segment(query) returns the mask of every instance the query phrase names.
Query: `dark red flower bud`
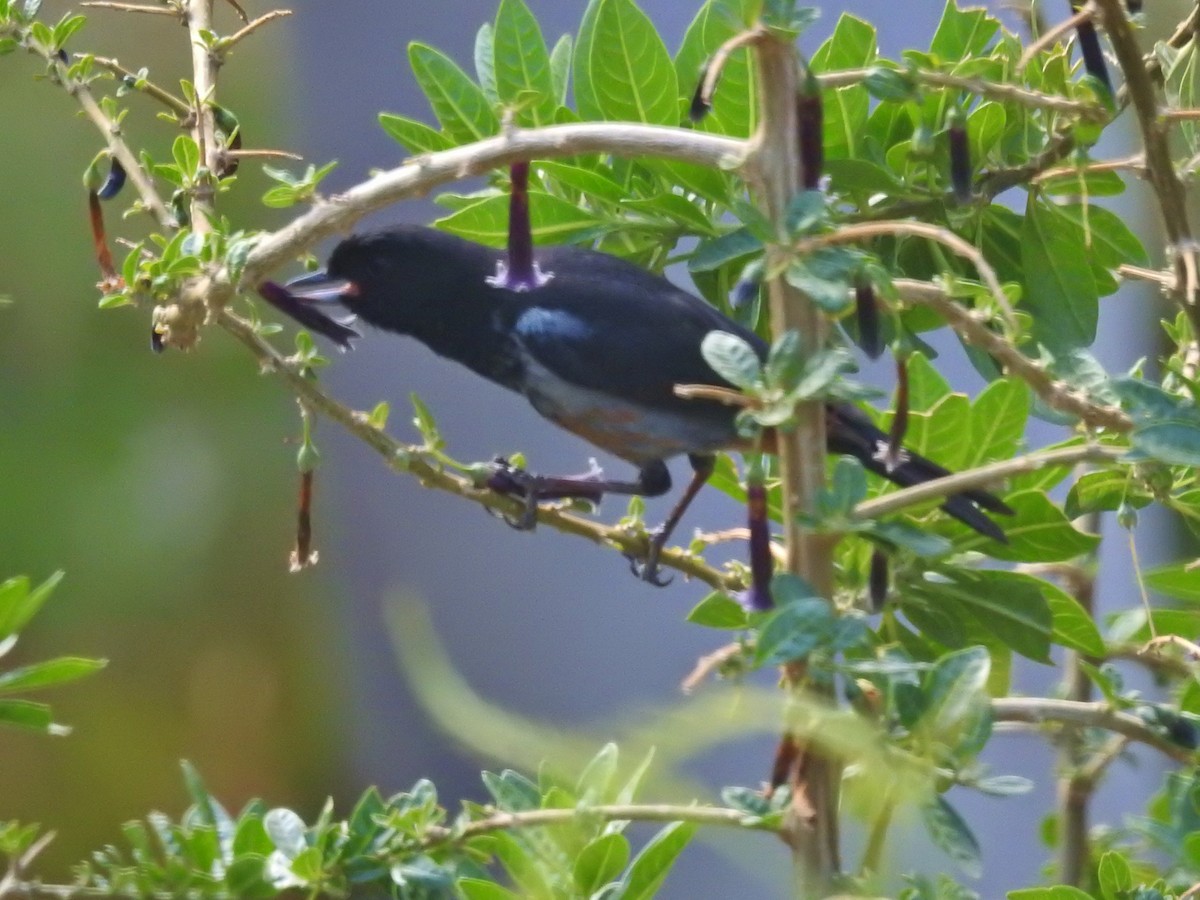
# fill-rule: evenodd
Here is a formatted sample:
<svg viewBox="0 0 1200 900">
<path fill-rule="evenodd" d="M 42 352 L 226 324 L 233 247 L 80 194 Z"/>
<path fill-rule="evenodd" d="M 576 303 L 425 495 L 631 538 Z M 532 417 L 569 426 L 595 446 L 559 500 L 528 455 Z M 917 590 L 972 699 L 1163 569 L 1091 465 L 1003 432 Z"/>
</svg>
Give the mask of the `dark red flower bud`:
<svg viewBox="0 0 1200 900">
<path fill-rule="evenodd" d="M 1089 20 L 1078 24 L 1077 29 L 1078 44 L 1086 71 L 1100 82 L 1112 96 L 1113 90 L 1098 33 L 1093 22 Z M 1082 5 L 1078 0 L 1072 0 L 1071 7 L 1073 12 L 1078 12 Z"/>
<path fill-rule="evenodd" d="M 761 461 L 752 463 L 747 474 L 747 498 L 751 584 L 749 601 L 752 609 L 760 611 L 770 609 L 774 606 L 770 590 L 774 570 L 770 539 L 767 494 L 763 479 Z"/>
<path fill-rule="evenodd" d="M 689 117 L 692 122 L 699 122 L 712 110 L 711 90 L 707 84 L 711 59 L 705 61 L 700 73 L 698 82 L 694 92 L 689 109 Z"/>
<path fill-rule="evenodd" d="M 909 385 L 907 357 L 897 357 L 896 362 L 897 384 L 895 410 L 888 438 L 888 444 L 883 462 L 888 470 L 892 471 L 902 463 L 904 455 L 903 444 L 907 429 L 909 413 Z"/>
<path fill-rule="evenodd" d="M 811 71 L 806 71 L 802 87 L 797 97 L 798 138 L 802 170 L 800 179 L 805 190 L 815 190 L 819 188 L 823 167 L 823 108 L 819 84 Z"/>
<path fill-rule="evenodd" d="M 878 310 L 877 300 L 873 284 L 868 277 L 860 275 L 856 281 L 855 292 L 855 306 L 859 345 L 869 358 L 876 359 L 882 354 L 884 348 Z"/>
<path fill-rule="evenodd" d="M 959 203 L 969 203 L 973 196 L 972 182 L 973 172 L 965 117 L 960 109 L 953 106 L 947 118 L 949 142 L 951 183 L 954 195 Z"/>
<path fill-rule="evenodd" d="M 289 568 L 294 573 L 316 564 L 319 555 L 312 548 L 312 530 L 311 517 L 314 470 L 301 471 L 297 521 L 296 544 L 291 554 Z"/>
</svg>

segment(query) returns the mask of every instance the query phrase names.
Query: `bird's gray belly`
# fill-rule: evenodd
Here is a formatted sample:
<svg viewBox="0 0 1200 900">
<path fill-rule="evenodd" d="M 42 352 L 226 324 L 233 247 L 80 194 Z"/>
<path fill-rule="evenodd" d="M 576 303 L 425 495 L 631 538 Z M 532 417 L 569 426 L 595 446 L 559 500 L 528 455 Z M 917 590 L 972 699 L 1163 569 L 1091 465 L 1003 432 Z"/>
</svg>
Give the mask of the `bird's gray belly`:
<svg viewBox="0 0 1200 900">
<path fill-rule="evenodd" d="M 736 438 L 731 415 L 714 416 L 645 407 L 564 381 L 537 364 L 527 365 L 522 391 L 539 414 L 596 446 L 637 465 L 686 453 L 710 453 L 726 447 Z"/>
</svg>

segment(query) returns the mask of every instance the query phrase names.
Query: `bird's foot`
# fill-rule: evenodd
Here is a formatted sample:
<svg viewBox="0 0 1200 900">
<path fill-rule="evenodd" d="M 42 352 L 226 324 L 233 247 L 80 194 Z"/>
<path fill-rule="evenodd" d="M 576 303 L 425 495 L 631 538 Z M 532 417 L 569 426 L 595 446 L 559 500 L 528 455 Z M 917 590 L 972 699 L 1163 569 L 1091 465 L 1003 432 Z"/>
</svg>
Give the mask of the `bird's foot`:
<svg viewBox="0 0 1200 900">
<path fill-rule="evenodd" d="M 493 469 L 484 485 L 497 493 L 523 501 L 523 508 L 520 514 L 515 517 L 488 509 L 490 514 L 498 515 L 506 524 L 517 530 L 532 530 L 536 527 L 537 504 L 539 497 L 537 489 L 538 478 L 522 469 L 515 467 L 503 457 L 497 457 L 493 462 Z"/>
<path fill-rule="evenodd" d="M 648 549 L 644 560 L 633 554 L 626 554 L 631 570 L 635 577 L 657 587 L 665 587 L 673 582 L 673 576 L 662 577 L 660 566 L 660 557 L 667 535 L 663 527 L 660 526 L 648 532 L 650 540 Z"/>
</svg>

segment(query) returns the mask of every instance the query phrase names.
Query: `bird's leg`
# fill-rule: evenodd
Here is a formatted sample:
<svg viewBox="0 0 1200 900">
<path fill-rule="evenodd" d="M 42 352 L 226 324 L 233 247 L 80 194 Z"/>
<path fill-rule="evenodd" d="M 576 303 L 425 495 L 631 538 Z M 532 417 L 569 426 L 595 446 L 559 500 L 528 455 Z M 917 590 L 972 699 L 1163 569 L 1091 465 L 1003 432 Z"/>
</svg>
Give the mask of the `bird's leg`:
<svg viewBox="0 0 1200 900">
<path fill-rule="evenodd" d="M 524 509 L 516 519 L 505 517 L 506 523 L 520 530 L 531 530 L 536 524 L 537 503 L 544 500 L 581 499 L 596 503 L 607 493 L 634 495 L 656 496 L 670 489 L 670 477 L 664 463 L 657 461 L 644 466 L 636 481 L 618 481 L 604 479 L 602 470 L 593 462 L 589 472 L 576 476 L 546 476 L 533 474 L 513 466 L 501 457 L 494 461 L 493 470 L 486 483 L 487 487 L 499 493 L 524 500 Z"/>
<path fill-rule="evenodd" d="M 656 586 L 665 586 L 671 582 L 670 578 L 662 579 L 659 575 L 659 562 L 662 550 L 692 501 L 711 476 L 715 466 L 715 456 L 689 453 L 688 458 L 693 470 L 693 476 L 683 494 L 662 524 L 650 532 L 650 544 L 644 561 L 639 561 L 636 557 L 628 556 L 632 572 L 641 579 Z M 641 474 L 644 479 L 646 472 L 645 468 Z M 669 476 L 666 482 L 669 488 Z"/>
</svg>

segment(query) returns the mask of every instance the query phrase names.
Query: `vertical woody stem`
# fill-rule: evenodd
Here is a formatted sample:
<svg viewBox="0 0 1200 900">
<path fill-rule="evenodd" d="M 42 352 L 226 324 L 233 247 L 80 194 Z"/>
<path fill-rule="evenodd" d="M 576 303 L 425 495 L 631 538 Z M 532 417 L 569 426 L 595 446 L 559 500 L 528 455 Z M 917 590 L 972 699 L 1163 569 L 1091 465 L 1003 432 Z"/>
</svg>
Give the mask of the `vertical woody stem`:
<svg viewBox="0 0 1200 900">
<path fill-rule="evenodd" d="M 775 227 L 779 243 L 768 247 L 766 256 L 767 288 L 772 333 L 778 336 L 792 329 L 799 333 L 804 354 L 810 354 L 822 347 L 827 327 L 818 309 L 783 277 L 782 266 L 787 257 L 786 210 L 803 183 L 801 150 L 798 139 L 797 97 L 799 86 L 798 58 L 792 43 L 767 33 L 757 41 L 761 115 L 750 170 L 759 205 Z M 830 547 L 825 539 L 798 526 L 797 513 L 813 507 L 825 480 L 826 435 L 823 403 L 809 402 L 797 409 L 797 429 L 778 436 L 778 455 L 782 488 L 782 507 L 788 571 L 805 579 L 823 596 L 832 597 L 832 571 Z M 827 896 L 838 867 L 837 795 L 840 772 L 837 762 L 820 755 L 816 748 L 798 745 L 789 780 L 795 796 L 785 837 L 792 849 L 803 897 Z M 784 672 L 793 689 L 805 678 L 803 664 L 792 664 Z"/>
<path fill-rule="evenodd" d="M 191 227 L 196 233 L 203 234 L 211 230 L 211 221 L 214 214 L 215 181 L 220 148 L 217 144 L 214 111 L 218 62 L 202 37 L 202 33 L 215 34 L 213 16 L 214 0 L 189 0 L 187 7 L 187 24 L 192 56 L 193 74 L 192 78 L 197 100 L 196 117 L 192 132 L 200 151 L 200 165 L 206 172 L 198 181 L 191 208 Z"/>
</svg>

